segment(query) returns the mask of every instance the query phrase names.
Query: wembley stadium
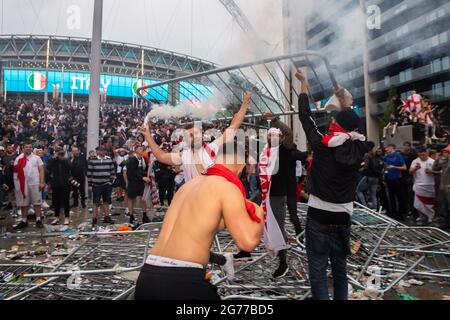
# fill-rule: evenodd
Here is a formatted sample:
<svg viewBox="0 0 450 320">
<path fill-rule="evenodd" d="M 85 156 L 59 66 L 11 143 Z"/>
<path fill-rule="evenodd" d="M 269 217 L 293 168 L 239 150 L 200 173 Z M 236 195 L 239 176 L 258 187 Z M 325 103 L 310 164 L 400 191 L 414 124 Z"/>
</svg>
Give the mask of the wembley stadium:
<svg viewBox="0 0 450 320">
<path fill-rule="evenodd" d="M 18 35 L 1 35 L 0 40 L 0 54 L 1 90 L 7 94 L 9 98 L 33 98 L 42 99 L 45 91 L 45 83 L 48 78 L 48 90 L 50 94 L 56 92 L 65 94 L 64 98 L 68 100 L 73 96 L 76 101 L 88 101 L 90 80 L 89 67 L 91 47 L 91 41 L 87 38 L 52 36 Z M 210 70 L 217 67 L 214 63 L 186 55 L 156 48 L 111 41 L 103 41 L 101 49 L 101 77 L 100 92 L 109 102 L 131 104 L 137 88 L 158 82 Z M 145 92 L 147 99 L 156 102 L 169 101 L 170 88 L 161 88 L 150 92 Z M 46 68 L 47 63 L 48 52 L 48 72 Z"/>
</svg>

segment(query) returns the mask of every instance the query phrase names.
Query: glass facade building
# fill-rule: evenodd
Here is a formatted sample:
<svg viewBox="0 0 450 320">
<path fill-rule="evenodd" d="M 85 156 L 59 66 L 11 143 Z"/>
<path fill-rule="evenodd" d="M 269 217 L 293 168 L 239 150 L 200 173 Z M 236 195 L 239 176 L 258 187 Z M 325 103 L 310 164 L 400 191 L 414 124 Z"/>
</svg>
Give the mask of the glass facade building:
<svg viewBox="0 0 450 320">
<path fill-rule="evenodd" d="M 319 0 L 314 2 L 313 14 L 306 15 L 307 49 L 321 52 L 327 55 L 334 66 L 338 82 L 351 90 L 357 103 L 365 106 L 364 81 L 364 59 L 362 47 L 365 42 L 357 42 L 355 30 L 364 28 L 368 51 L 368 80 L 371 101 L 370 112 L 373 116 L 380 116 L 386 108 L 390 88 L 395 87 L 399 95 L 406 96 L 413 90 L 429 96 L 434 103 L 443 106 L 450 105 L 450 2 L 446 0 Z M 380 27 L 367 27 L 372 13 L 364 9 L 376 7 L 380 14 Z M 364 13 L 364 21 L 354 20 L 356 11 Z M 354 50 L 347 44 L 355 39 Z M 321 89 L 313 84 L 313 90 L 319 91 Z M 344 46 L 344 54 L 341 53 Z"/>
</svg>

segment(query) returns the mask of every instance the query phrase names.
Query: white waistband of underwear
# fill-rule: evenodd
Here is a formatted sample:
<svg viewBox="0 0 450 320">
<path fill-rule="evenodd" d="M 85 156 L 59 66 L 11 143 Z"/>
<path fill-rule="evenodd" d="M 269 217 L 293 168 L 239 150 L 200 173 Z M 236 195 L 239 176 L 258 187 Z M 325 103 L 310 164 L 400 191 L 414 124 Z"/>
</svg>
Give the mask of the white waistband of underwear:
<svg viewBox="0 0 450 320">
<path fill-rule="evenodd" d="M 352 202 L 341 204 L 332 203 L 324 201 L 317 197 L 311 194 L 309 197 L 308 206 L 318 209 L 333 212 L 345 212 L 352 216 L 354 208 L 353 202 Z"/>
<path fill-rule="evenodd" d="M 204 267 L 200 264 L 173 259 L 170 258 L 151 255 L 149 255 L 146 260 L 146 264 L 154 266 L 165 267 L 187 268 L 195 268 L 204 269 Z"/>
</svg>

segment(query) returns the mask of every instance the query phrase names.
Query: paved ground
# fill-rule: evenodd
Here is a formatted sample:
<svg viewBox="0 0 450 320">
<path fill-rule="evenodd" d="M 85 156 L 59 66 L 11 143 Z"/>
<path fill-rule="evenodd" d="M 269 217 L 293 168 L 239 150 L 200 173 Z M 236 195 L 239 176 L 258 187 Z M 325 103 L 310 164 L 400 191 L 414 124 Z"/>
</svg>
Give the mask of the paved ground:
<svg viewBox="0 0 450 320">
<path fill-rule="evenodd" d="M 36 229 L 32 220 L 29 227 L 17 232 L 12 232 L 12 227 L 15 221 L 9 214 L 3 213 L 0 217 L 0 226 L 3 234 L 0 239 L 0 250 L 4 249 L 10 250 L 12 246 L 19 245 L 21 250 L 35 250 L 40 247 L 52 247 L 52 250 L 57 250 L 67 242 L 67 233 L 65 237 L 54 237 L 50 238 L 44 237 L 45 229 Z M 417 298 L 423 300 L 443 300 L 447 295 L 450 299 L 450 280 L 441 281 L 433 278 L 431 279 L 419 279 L 425 283 L 420 286 L 412 286 L 408 288 L 404 288 L 403 291 L 392 290 L 385 295 L 383 299 L 395 300 L 413 298 Z M 76 230 L 81 223 L 92 221 L 92 214 L 89 209 L 73 208 L 71 213 L 69 229 Z M 112 217 L 117 224 L 127 223 L 128 219 L 124 213 L 124 203 L 119 203 L 115 202 L 112 212 Z M 53 219 L 53 215 L 47 211 L 44 223 L 49 224 Z M 5 258 L 6 252 L 4 250 L 0 257 L 0 261 Z M 141 222 L 141 215 L 138 210 L 137 218 Z M 409 295 L 400 297 L 399 293 L 405 293 Z M 5 238 L 4 230 L 8 231 L 8 236 Z M 102 224 L 99 218 L 99 226 L 108 226 Z M 414 223 L 411 219 L 407 224 L 412 224 Z M 44 259 L 45 255 L 41 257 L 37 259 Z M 74 243 L 68 245 L 76 245 Z"/>
</svg>

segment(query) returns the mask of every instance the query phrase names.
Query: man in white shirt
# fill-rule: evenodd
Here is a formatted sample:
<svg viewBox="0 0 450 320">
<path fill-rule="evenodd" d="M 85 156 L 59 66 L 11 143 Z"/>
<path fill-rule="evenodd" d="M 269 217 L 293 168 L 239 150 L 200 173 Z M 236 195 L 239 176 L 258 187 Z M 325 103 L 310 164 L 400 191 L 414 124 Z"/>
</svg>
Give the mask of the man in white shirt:
<svg viewBox="0 0 450 320">
<path fill-rule="evenodd" d="M 223 142 L 224 136 L 220 137 L 213 142 L 208 144 L 203 139 L 202 132 L 194 126 L 186 128 L 191 137 L 191 145 L 184 145 L 187 147 L 181 152 L 166 153 L 160 148 L 153 138 L 150 132 L 150 128 L 143 126 L 141 129 L 141 134 L 143 134 L 150 148 L 158 161 L 164 164 L 177 166 L 181 164 L 185 177 L 185 181 L 188 182 L 201 174 L 205 170 L 215 162 L 213 157 L 218 153 L 220 146 Z M 227 130 L 237 130 L 242 124 L 251 101 L 252 94 L 247 92 L 244 97 L 242 105 L 240 109 L 236 114 Z M 226 135 L 228 139 L 234 137 L 234 134 L 230 134 Z"/>
<path fill-rule="evenodd" d="M 41 190 L 45 187 L 44 176 L 44 164 L 39 156 L 32 154 L 32 147 L 31 143 L 26 143 L 23 147 L 23 153 L 16 158 L 14 164 L 14 180 L 16 204 L 21 210 L 22 218 L 19 224 L 15 225 L 13 229 L 17 230 L 25 228 L 28 226 L 27 217 L 30 205 L 33 205 L 36 216 L 36 228 L 43 228 L 43 224 L 41 218 L 41 204 L 42 200 L 41 195 Z"/>
<path fill-rule="evenodd" d="M 413 189 L 415 193 L 414 206 L 419 211 L 419 216 L 417 220 L 419 224 L 432 221 L 435 215 L 434 206 L 436 202 L 435 185 L 435 178 L 432 169 L 434 162 L 434 160 L 429 157 L 428 151 L 423 147 L 418 153 L 419 157 L 412 162 L 410 169 L 410 174 L 414 176 L 414 182 Z"/>
</svg>

